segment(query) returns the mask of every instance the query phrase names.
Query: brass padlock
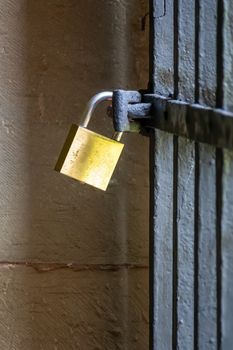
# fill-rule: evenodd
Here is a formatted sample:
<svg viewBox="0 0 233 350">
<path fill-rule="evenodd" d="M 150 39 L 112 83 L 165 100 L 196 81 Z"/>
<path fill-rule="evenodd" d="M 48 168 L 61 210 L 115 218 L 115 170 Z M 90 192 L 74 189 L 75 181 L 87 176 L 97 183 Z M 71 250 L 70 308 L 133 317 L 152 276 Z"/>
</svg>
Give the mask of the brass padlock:
<svg viewBox="0 0 233 350">
<path fill-rule="evenodd" d="M 90 119 L 97 104 L 102 101 L 107 100 L 112 100 L 113 92 L 103 92 L 94 96 L 88 103 L 84 120 L 81 126 L 72 125 L 56 165 L 55 170 L 63 174 L 90 185 L 105 191 L 106 190 L 114 170 L 124 146 L 125 145 L 119 142 L 119 141 L 123 133 L 115 133 L 112 139 L 106 137 L 87 129 Z"/>
</svg>

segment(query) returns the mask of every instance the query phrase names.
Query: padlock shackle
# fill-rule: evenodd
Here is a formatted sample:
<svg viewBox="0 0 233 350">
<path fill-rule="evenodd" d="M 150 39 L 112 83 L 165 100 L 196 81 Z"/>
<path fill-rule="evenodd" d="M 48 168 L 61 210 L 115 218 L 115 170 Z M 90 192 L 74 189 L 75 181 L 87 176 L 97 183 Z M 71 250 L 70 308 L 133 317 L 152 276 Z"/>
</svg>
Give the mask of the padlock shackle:
<svg viewBox="0 0 233 350">
<path fill-rule="evenodd" d="M 84 120 L 81 126 L 86 127 L 87 127 L 94 111 L 96 107 L 100 102 L 108 100 L 111 101 L 113 96 L 113 92 L 109 91 L 105 91 L 97 94 L 92 97 L 87 104 L 86 108 L 83 115 L 84 115 Z"/>
<path fill-rule="evenodd" d="M 116 132 L 114 133 L 112 138 L 117 141 L 120 141 L 122 137 L 123 133 L 124 132 Z"/>
</svg>

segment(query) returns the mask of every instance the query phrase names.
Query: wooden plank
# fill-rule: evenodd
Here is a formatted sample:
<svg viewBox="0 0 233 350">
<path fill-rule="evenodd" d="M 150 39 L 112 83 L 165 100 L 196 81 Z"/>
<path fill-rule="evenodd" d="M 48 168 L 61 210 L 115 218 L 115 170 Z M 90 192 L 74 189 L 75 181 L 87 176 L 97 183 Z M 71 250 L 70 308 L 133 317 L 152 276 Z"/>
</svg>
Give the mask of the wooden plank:
<svg viewBox="0 0 233 350">
<path fill-rule="evenodd" d="M 223 74 L 223 84 L 224 88 L 223 95 L 223 103 L 224 109 L 228 110 L 233 111 L 233 24 L 232 20 L 233 12 L 233 4 L 231 0 L 223 0 L 224 8 L 222 13 L 223 19 L 223 52 L 224 58 L 223 63 L 224 61 Z"/>
<path fill-rule="evenodd" d="M 178 172 L 177 195 L 177 257 L 177 333 L 176 346 L 180 349 L 193 349 L 194 343 L 194 209 L 195 177 L 195 143 L 180 137 L 178 141 Z M 193 102 L 195 94 L 195 2 L 191 0 L 182 0 L 178 2 L 177 14 L 178 36 L 178 92 L 178 97 L 183 100 Z"/>
<path fill-rule="evenodd" d="M 177 346 L 181 349 L 193 349 L 194 337 L 194 194 L 195 172 L 195 159 L 194 144 L 187 139 L 179 138 L 178 147 L 178 178 L 177 213 L 177 235 L 178 239 L 177 246 L 178 250 L 177 273 L 178 280 L 177 285 Z"/>
<path fill-rule="evenodd" d="M 171 350 L 173 349 L 173 284 L 173 186 L 173 136 L 159 130 L 152 132 L 151 139 L 151 215 L 151 222 L 150 254 L 151 262 L 150 289 L 151 297 L 151 330 L 150 349 Z M 151 86 L 152 92 L 156 92 L 165 96 L 173 95 L 174 91 L 174 74 L 173 63 L 174 57 L 173 46 L 174 42 L 173 31 L 174 14 L 173 13 L 173 0 L 151 0 L 151 7 L 152 12 L 151 21 L 151 80 L 152 78 Z"/>
<path fill-rule="evenodd" d="M 173 0 L 153 0 L 153 4 L 152 33 L 155 38 L 152 38 L 153 42 L 152 54 L 153 68 L 152 72 L 153 76 L 152 88 L 155 93 L 161 94 L 165 96 L 173 95 L 174 76 L 173 61 L 173 44 L 174 40 L 173 33 Z"/>
<path fill-rule="evenodd" d="M 198 193 L 197 214 L 198 225 L 196 235 L 197 241 L 195 247 L 197 250 L 198 255 L 196 259 L 197 268 L 196 273 L 197 284 L 196 289 L 198 287 L 196 305 L 196 329 L 197 343 L 200 349 L 216 349 L 217 340 L 216 327 L 216 255 L 216 186 L 215 181 L 216 177 L 215 160 L 215 151 L 214 147 L 201 144 L 199 146 L 199 176 Z"/>
<path fill-rule="evenodd" d="M 154 283 L 153 287 L 154 295 L 154 311 L 153 318 L 154 332 L 153 349 L 172 350 L 172 299 L 173 247 L 172 229 L 173 211 L 173 150 L 173 136 L 159 131 L 155 131 L 154 163 L 152 167 L 154 166 L 154 196 L 152 199 L 154 202 L 154 210 L 153 214 L 154 222 L 154 249 L 153 253 L 154 275 Z"/>
<path fill-rule="evenodd" d="M 217 81 L 216 48 L 217 22 L 217 0 L 199 0 L 199 9 L 196 8 L 196 13 L 199 18 L 197 23 L 198 27 L 198 43 L 196 43 L 196 58 L 198 61 L 198 65 L 199 71 L 197 72 L 198 76 L 198 80 L 197 82 L 199 90 L 198 96 L 199 103 L 214 107 L 216 102 L 216 85 Z"/>
<path fill-rule="evenodd" d="M 196 210 L 195 215 L 195 268 L 195 323 L 194 327 L 195 331 L 195 344 L 198 349 L 214 350 L 217 346 L 216 308 L 217 304 L 216 281 L 216 155 L 215 148 L 204 144 L 199 144 L 196 148 L 197 163 L 196 166 L 196 201 L 195 206 Z M 215 108 L 216 100 L 216 53 L 217 9 L 217 0 L 199 0 L 196 10 L 198 31 L 198 42 L 196 42 L 196 58 L 198 62 L 198 77 L 196 89 L 197 94 L 196 101 Z"/>
<path fill-rule="evenodd" d="M 192 0 L 179 0 L 178 3 L 177 15 L 178 35 L 178 73 L 179 77 L 178 82 L 178 97 L 187 101 L 191 102 L 194 100 L 195 90 L 195 2 Z"/>
<path fill-rule="evenodd" d="M 223 164 L 222 187 L 222 211 L 221 242 L 221 275 L 220 273 L 221 281 L 220 288 L 221 303 L 219 306 L 219 313 L 222 317 L 219 322 L 219 332 L 221 336 L 219 344 L 222 350 L 227 350 L 232 348 L 233 339 L 232 335 L 233 323 L 233 253 L 233 226 L 232 222 L 233 202 L 232 190 L 233 186 L 233 151 L 223 150 Z M 223 84 L 223 107 L 228 110 L 233 111 L 233 25 L 232 21 L 233 11 L 233 4 L 231 0 L 225 0 L 223 3 L 223 56 L 224 56 L 222 70 Z"/>
<path fill-rule="evenodd" d="M 221 259 L 222 263 L 221 276 L 222 281 L 221 292 L 222 301 L 221 306 L 221 310 L 222 318 L 221 323 L 222 327 L 221 330 L 222 340 L 221 349 L 225 350 L 232 349 L 233 340 L 232 336 L 233 322 L 233 253 L 233 223 L 232 219 L 233 207 L 233 198 L 232 194 L 233 184 L 233 151 L 224 151 L 223 164 L 223 179 L 222 222 L 221 251 Z"/>
</svg>

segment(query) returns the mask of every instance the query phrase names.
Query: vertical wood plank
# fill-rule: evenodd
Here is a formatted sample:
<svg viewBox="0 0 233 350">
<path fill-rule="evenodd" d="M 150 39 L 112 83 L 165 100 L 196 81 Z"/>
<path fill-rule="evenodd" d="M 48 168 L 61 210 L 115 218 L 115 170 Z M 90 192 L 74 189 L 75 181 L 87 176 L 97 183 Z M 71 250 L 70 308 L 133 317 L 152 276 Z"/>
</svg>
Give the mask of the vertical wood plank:
<svg viewBox="0 0 233 350">
<path fill-rule="evenodd" d="M 194 214 L 195 172 L 195 143 L 180 137 L 178 141 L 178 173 L 177 196 L 177 241 L 178 257 L 177 261 L 178 265 L 177 278 L 177 349 L 193 349 L 194 343 Z M 195 13 L 195 2 L 191 0 L 180 0 L 178 3 L 177 15 L 178 33 L 178 73 L 179 77 L 178 82 L 178 97 L 187 101 L 193 102 L 195 95 Z"/>
<path fill-rule="evenodd" d="M 177 287 L 177 349 L 193 349 L 194 337 L 194 253 L 194 194 L 195 172 L 195 152 L 194 143 L 186 139 L 179 138 L 178 145 L 178 184 L 177 189 L 178 193 L 177 198 L 177 234 L 178 240 L 177 244 L 178 252 L 178 267 L 177 276 L 178 278 Z"/>
<path fill-rule="evenodd" d="M 195 306 L 195 343 L 197 348 L 209 350 L 216 349 L 217 344 L 216 311 L 217 304 L 216 281 L 216 165 L 215 148 L 204 144 L 199 144 L 196 149 L 198 160 L 198 164 L 196 164 L 197 173 L 196 186 L 196 204 L 195 223 L 196 221 L 195 234 L 196 239 L 195 246 L 195 285 L 196 291 Z M 198 103 L 214 107 L 216 102 L 216 69 L 217 65 L 216 60 L 217 0 L 199 0 L 196 4 L 196 16 L 198 32 L 196 47 L 196 59 L 198 62 L 198 71 L 196 72 L 198 76 L 196 90 L 197 94 L 196 99 Z"/>
<path fill-rule="evenodd" d="M 173 45 L 174 41 L 173 32 L 173 25 L 174 21 L 173 10 L 173 0 L 153 0 L 153 14 L 152 23 L 153 27 L 152 29 L 153 39 L 152 55 L 153 65 L 153 84 L 152 84 L 154 93 L 161 94 L 165 96 L 173 95 L 174 70 L 173 67 Z"/>
<path fill-rule="evenodd" d="M 199 72 L 198 73 L 198 80 L 199 90 L 198 97 L 199 103 L 213 107 L 215 107 L 216 101 L 217 68 L 216 59 L 216 47 L 217 25 L 217 0 L 199 0 L 198 8 L 196 8 L 196 14 L 199 18 L 195 19 L 198 21 L 197 26 L 199 26 L 198 37 L 199 43 L 197 43 L 196 49 L 198 50 L 196 53 L 196 58 L 198 61 Z"/>
<path fill-rule="evenodd" d="M 151 254 L 151 302 L 153 305 L 151 320 L 152 325 L 150 349 L 172 350 L 173 316 L 173 312 L 172 308 L 173 302 L 173 225 L 173 135 L 157 130 L 151 135 Z M 153 74 L 151 87 L 153 92 L 168 96 L 173 94 L 174 77 L 173 60 L 173 45 L 174 41 L 173 34 L 173 0 L 151 0 L 151 7 L 152 12 L 151 23 L 151 76 Z"/>
<path fill-rule="evenodd" d="M 153 349 L 172 350 L 172 273 L 173 257 L 172 253 L 173 243 L 172 236 L 173 200 L 173 136 L 159 131 L 155 131 L 155 146 L 154 150 L 156 150 L 154 157 L 154 210 L 153 214 L 154 218 L 154 251 L 153 255 L 154 273 L 154 315 L 153 319 L 154 329 L 154 334 Z"/>
<path fill-rule="evenodd" d="M 233 322 L 233 241 L 233 223 L 232 219 L 233 207 L 233 198 L 232 194 L 233 182 L 233 151 L 223 150 L 223 177 L 222 210 L 221 255 L 222 264 L 221 267 L 221 317 L 221 349 L 224 350 L 232 349 L 233 340 L 232 336 Z M 230 0 L 224 0 L 223 5 L 223 70 L 222 74 L 223 78 L 223 107 L 228 110 L 233 111 L 233 24 L 232 20 L 233 12 L 233 2 Z"/>
<path fill-rule="evenodd" d="M 197 335 L 196 344 L 198 344 L 198 349 L 216 349 L 217 340 L 216 327 L 216 249 L 216 187 L 215 180 L 216 178 L 215 151 L 214 147 L 201 144 L 199 146 L 199 175 L 198 198 L 198 219 L 196 250 L 197 248 L 197 262 L 198 266 L 196 279 L 198 279 L 198 300 L 196 301 L 197 309 Z"/>
<path fill-rule="evenodd" d="M 195 2 L 192 0 L 178 0 L 178 9 L 177 13 L 178 17 L 178 72 L 179 76 L 178 85 L 178 95 L 181 99 L 185 99 L 187 101 L 193 102 L 195 94 Z"/>
<path fill-rule="evenodd" d="M 233 12 L 233 2 L 230 0 L 223 0 L 224 7 L 222 16 L 224 16 L 223 21 L 223 47 L 224 53 L 223 51 L 224 56 L 223 60 L 224 64 L 223 73 L 223 85 L 224 89 L 223 96 L 223 103 L 225 109 L 233 111 L 233 24 L 232 20 Z"/>
<path fill-rule="evenodd" d="M 233 249 L 233 222 L 232 218 L 233 208 L 233 198 L 232 194 L 233 184 L 233 151 L 226 151 L 225 149 L 223 160 L 223 197 L 222 204 L 223 202 L 222 215 L 222 230 L 221 245 L 222 253 L 221 251 L 222 261 L 222 270 L 221 274 L 222 280 L 222 305 L 221 309 L 222 313 L 222 326 L 221 333 L 222 339 L 221 350 L 227 350 L 232 349 L 233 339 L 232 340 L 233 318 Z"/>
</svg>

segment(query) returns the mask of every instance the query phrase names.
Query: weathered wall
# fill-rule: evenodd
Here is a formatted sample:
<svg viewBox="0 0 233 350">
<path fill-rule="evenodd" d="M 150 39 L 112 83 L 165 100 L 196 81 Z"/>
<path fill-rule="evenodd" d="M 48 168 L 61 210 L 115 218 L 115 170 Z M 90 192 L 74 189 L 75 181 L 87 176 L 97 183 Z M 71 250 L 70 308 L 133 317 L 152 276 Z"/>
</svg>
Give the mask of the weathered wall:
<svg viewBox="0 0 233 350">
<path fill-rule="evenodd" d="M 136 135 L 129 135 L 124 138 L 126 147 L 108 191 L 104 193 L 77 183 L 54 172 L 53 168 L 71 122 L 78 122 L 85 103 L 92 95 L 100 90 L 115 88 L 145 88 L 147 83 L 147 32 L 141 31 L 140 19 L 147 11 L 147 0 L 0 0 L 0 287 L 0 349 L 45 350 L 56 349 L 105 350 L 118 349 L 143 350 L 148 348 L 148 241 L 148 150 L 147 139 Z M 99 113 L 91 125 L 106 133 L 111 133 L 111 124 L 108 118 Z"/>
</svg>

